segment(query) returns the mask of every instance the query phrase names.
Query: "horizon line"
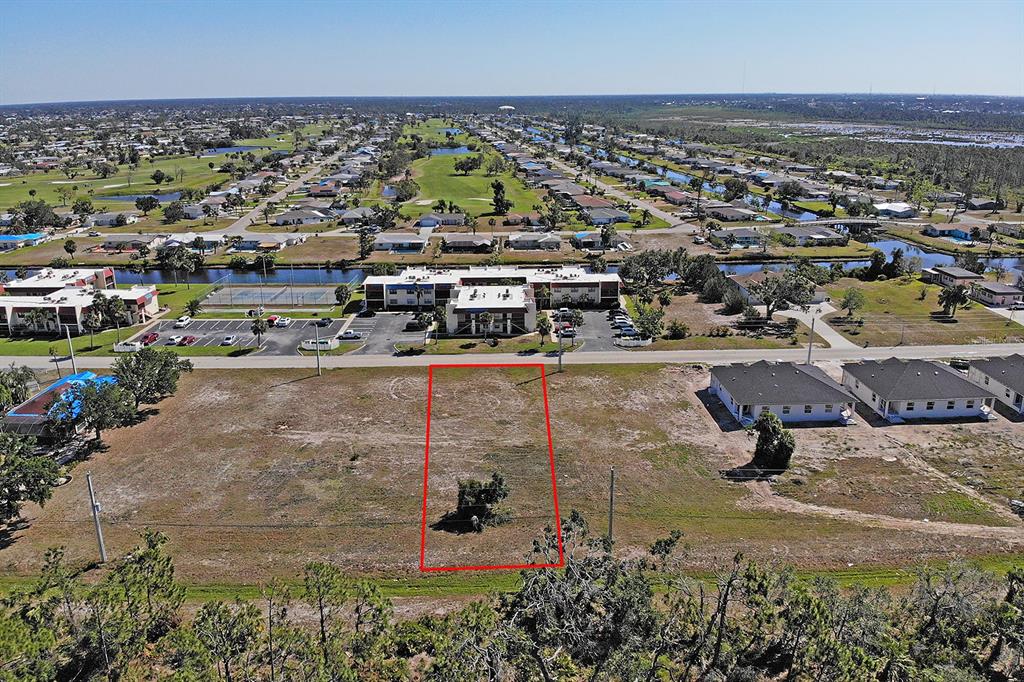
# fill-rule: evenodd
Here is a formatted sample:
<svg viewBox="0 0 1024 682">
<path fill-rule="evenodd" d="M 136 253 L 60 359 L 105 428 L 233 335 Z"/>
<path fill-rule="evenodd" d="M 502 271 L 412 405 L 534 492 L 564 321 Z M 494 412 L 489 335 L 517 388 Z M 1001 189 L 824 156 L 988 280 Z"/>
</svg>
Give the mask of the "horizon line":
<svg viewBox="0 0 1024 682">
<path fill-rule="evenodd" d="M 186 102 L 252 100 L 284 100 L 303 99 L 324 100 L 341 99 L 364 100 L 426 99 L 442 98 L 465 99 L 546 99 L 569 98 L 634 97 L 708 97 L 719 96 L 748 97 L 772 95 L 779 96 L 833 96 L 838 95 L 872 97 L 906 96 L 921 97 L 952 97 L 993 98 L 1015 100 L 1024 100 L 1024 96 L 983 93 L 928 92 L 825 91 L 791 92 L 785 91 L 723 92 L 660 92 L 638 93 L 538 94 L 503 95 L 499 94 L 466 95 L 450 94 L 412 95 L 256 95 L 220 96 L 153 97 L 110 99 L 68 100 L 54 100 L 0 104 L 0 109 L 24 107 L 60 105 L 145 103 L 150 102 Z"/>
</svg>

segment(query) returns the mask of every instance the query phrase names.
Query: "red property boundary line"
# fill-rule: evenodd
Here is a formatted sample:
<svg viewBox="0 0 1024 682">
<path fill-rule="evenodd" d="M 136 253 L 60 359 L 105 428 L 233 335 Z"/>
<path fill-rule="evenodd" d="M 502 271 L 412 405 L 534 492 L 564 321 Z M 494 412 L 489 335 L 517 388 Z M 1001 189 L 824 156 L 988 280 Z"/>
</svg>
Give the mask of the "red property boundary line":
<svg viewBox="0 0 1024 682">
<path fill-rule="evenodd" d="M 561 530 L 552 436 L 546 379 L 546 366 L 541 363 L 465 363 L 461 364 L 428 364 L 428 385 L 423 487 L 419 570 L 423 572 L 462 571 L 473 570 L 514 570 L 564 567 L 563 539 Z M 550 472 L 553 495 L 554 517 L 558 550 L 558 563 L 543 563 L 488 565 L 426 566 L 425 553 L 427 514 L 427 498 L 429 470 L 431 414 L 433 374 L 434 368 L 511 368 L 534 367 L 539 369 L 542 388 Z"/>
</svg>

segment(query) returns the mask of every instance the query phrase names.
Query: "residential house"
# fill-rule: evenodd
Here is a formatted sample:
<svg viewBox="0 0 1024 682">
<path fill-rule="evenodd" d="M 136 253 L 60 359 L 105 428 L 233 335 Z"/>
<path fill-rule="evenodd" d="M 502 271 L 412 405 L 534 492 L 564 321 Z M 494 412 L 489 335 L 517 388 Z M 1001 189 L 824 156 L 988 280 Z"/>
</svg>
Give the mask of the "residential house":
<svg viewBox="0 0 1024 682">
<path fill-rule="evenodd" d="M 937 283 L 944 287 L 954 287 L 959 285 L 963 285 L 969 287 L 974 283 L 984 280 L 984 276 L 966 269 L 954 266 L 938 266 L 925 270 L 924 273 L 932 282 Z"/>
<path fill-rule="evenodd" d="M 573 197 L 573 202 L 578 208 L 582 209 L 615 208 L 615 202 L 600 196 L 584 194 L 582 195 L 577 195 Z"/>
<path fill-rule="evenodd" d="M 1024 300 L 1024 292 L 1018 287 L 998 282 L 993 282 L 985 280 L 981 280 L 971 283 L 971 297 L 987 306 L 998 307 L 1008 307 L 1017 302 Z"/>
<path fill-rule="evenodd" d="M 972 360 L 968 372 L 968 378 L 980 386 L 993 393 L 997 399 L 1016 413 L 1024 415 L 1024 355 L 1015 354 L 1005 357 L 1000 357 Z"/>
<path fill-rule="evenodd" d="M 562 239 L 558 234 L 535 232 L 533 233 L 527 233 L 513 234 L 508 237 L 506 241 L 508 248 L 516 250 L 545 250 L 556 251 L 561 248 Z"/>
<path fill-rule="evenodd" d="M 103 243 L 98 247 L 103 251 L 126 252 L 131 252 L 138 251 L 144 247 L 154 250 L 162 246 L 167 241 L 167 235 L 147 234 L 111 234 L 105 235 Z"/>
<path fill-rule="evenodd" d="M 618 209 L 610 208 L 594 208 L 585 210 L 589 222 L 594 225 L 600 225 L 613 224 L 623 222 L 628 222 L 631 216 L 626 212 Z"/>
<path fill-rule="evenodd" d="M 888 421 L 898 424 L 908 419 L 941 419 L 974 417 L 989 418 L 995 397 L 992 392 L 977 385 L 944 363 L 926 360 L 892 358 L 879 361 L 875 360 L 844 364 L 842 384 L 862 402 Z"/>
<path fill-rule="evenodd" d="M 797 246 L 822 246 L 845 245 L 849 239 L 844 235 L 827 227 L 819 226 L 813 226 L 791 225 L 791 226 L 772 227 L 773 232 L 790 237 Z"/>
<path fill-rule="evenodd" d="M 534 228 L 543 227 L 541 222 L 539 213 L 535 212 L 521 214 L 511 213 L 503 217 L 502 224 L 505 226 L 523 226 L 524 229 L 529 228 Z"/>
<path fill-rule="evenodd" d="M 970 232 L 960 227 L 956 227 L 945 224 L 932 224 L 925 227 L 923 231 L 926 235 L 935 237 L 946 238 L 950 238 L 963 241 L 971 241 L 971 237 Z"/>
<path fill-rule="evenodd" d="M 903 202 L 890 202 L 874 204 L 874 208 L 878 211 L 878 216 L 886 218 L 914 218 L 917 214 L 916 209 L 910 204 Z"/>
<path fill-rule="evenodd" d="M 47 241 L 48 237 L 45 233 L 28 233 L 24 234 L 4 234 L 0 235 L 0 251 L 7 251 L 29 246 L 33 246 Z"/>
<path fill-rule="evenodd" d="M 983 197 L 974 197 L 967 202 L 967 208 L 971 210 L 979 210 L 994 211 L 1000 209 L 1000 203 L 995 200 L 995 199 Z"/>
<path fill-rule="evenodd" d="M 116 226 L 119 221 L 119 216 L 123 216 L 124 224 L 133 224 L 139 221 L 138 215 L 131 211 L 123 211 L 119 212 L 106 212 L 94 214 L 88 217 L 83 224 L 86 227 L 109 227 Z"/>
<path fill-rule="evenodd" d="M 617 233 L 613 231 L 610 237 L 610 243 L 605 246 L 602 231 L 582 231 L 574 234 L 571 239 L 572 245 L 579 249 L 592 250 L 600 250 L 608 248 L 615 248 L 626 240 Z"/>
<path fill-rule="evenodd" d="M 406 233 L 383 233 L 376 236 L 374 244 L 374 249 L 379 251 L 398 252 L 422 252 L 427 243 L 425 239 L 416 234 Z"/>
<path fill-rule="evenodd" d="M 770 274 L 763 271 L 742 275 L 737 274 L 731 275 L 727 275 L 727 280 L 731 282 L 736 288 L 740 295 L 747 304 L 754 305 L 763 305 L 764 302 L 751 292 L 752 285 L 761 283 Z M 810 304 L 818 304 L 829 300 L 829 296 L 827 291 L 824 287 L 816 286 L 811 296 Z"/>
<path fill-rule="evenodd" d="M 323 223 L 333 219 L 330 214 L 319 211 L 307 209 L 290 210 L 276 216 L 274 220 L 274 225 L 306 225 Z"/>
<path fill-rule="evenodd" d="M 727 205 L 721 206 L 711 205 L 706 207 L 705 211 L 708 216 L 725 222 L 744 221 L 752 221 L 756 220 L 759 214 L 754 210 Z"/>
<path fill-rule="evenodd" d="M 849 423 L 853 418 L 857 399 L 849 390 L 835 381 L 815 365 L 780 362 L 760 361 L 750 364 L 737 364 L 716 366 L 711 369 L 710 392 L 717 396 L 735 418 L 745 424 L 751 423 L 763 412 L 772 412 L 784 422 L 838 422 Z"/>
<path fill-rule="evenodd" d="M 683 192 L 675 190 L 664 192 L 664 199 L 669 203 L 675 205 L 683 205 L 692 200 L 691 196 Z"/>
<path fill-rule="evenodd" d="M 489 236 L 455 233 L 446 233 L 441 236 L 442 251 L 449 253 L 489 253 L 493 251 L 493 238 Z"/>
<path fill-rule="evenodd" d="M 732 229 L 713 230 L 709 233 L 712 239 L 720 241 L 729 247 L 736 247 L 747 248 L 760 246 L 765 238 L 764 234 L 752 228 L 738 228 Z"/>
<path fill-rule="evenodd" d="M 358 207 L 341 211 L 339 215 L 339 222 L 346 225 L 366 223 L 373 215 L 373 207 L 365 206 Z"/>
<path fill-rule="evenodd" d="M 430 212 L 421 216 L 416 224 L 421 227 L 456 226 L 465 224 L 466 218 L 465 214 L 459 213 L 446 213 Z"/>
</svg>

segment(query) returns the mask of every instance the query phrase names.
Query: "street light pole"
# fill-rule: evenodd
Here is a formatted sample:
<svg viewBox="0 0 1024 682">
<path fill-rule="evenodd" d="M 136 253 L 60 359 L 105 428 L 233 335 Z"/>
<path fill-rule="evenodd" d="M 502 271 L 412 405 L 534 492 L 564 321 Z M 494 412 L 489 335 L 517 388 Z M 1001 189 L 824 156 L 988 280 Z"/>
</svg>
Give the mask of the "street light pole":
<svg viewBox="0 0 1024 682">
<path fill-rule="evenodd" d="M 314 322 L 315 343 L 316 347 L 317 375 L 322 377 L 321 356 L 319 341 L 319 328 L 316 322 Z"/>
<path fill-rule="evenodd" d="M 73 373 L 77 375 L 77 369 L 74 349 L 72 343 L 70 333 L 70 326 L 66 324 L 65 326 L 67 341 L 68 343 Z"/>
<path fill-rule="evenodd" d="M 809 338 L 808 343 L 807 357 L 806 364 L 810 365 L 812 353 L 814 332 L 815 328 L 816 316 L 812 314 Z"/>
<path fill-rule="evenodd" d="M 101 563 L 107 563 L 107 555 L 99 517 L 99 512 L 101 511 L 101 507 L 96 500 L 92 479 L 91 471 L 86 476 L 92 514 L 94 522 L 95 532 L 99 550 Z"/>
</svg>

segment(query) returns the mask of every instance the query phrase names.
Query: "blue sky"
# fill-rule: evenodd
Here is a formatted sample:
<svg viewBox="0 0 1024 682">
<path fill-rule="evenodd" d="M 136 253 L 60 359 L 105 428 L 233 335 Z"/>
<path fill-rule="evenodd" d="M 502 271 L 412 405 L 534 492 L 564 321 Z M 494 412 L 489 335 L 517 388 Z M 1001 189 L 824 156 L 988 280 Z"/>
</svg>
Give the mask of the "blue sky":
<svg viewBox="0 0 1024 682">
<path fill-rule="evenodd" d="M 51 101 L 236 96 L 479 95 L 753 92 L 936 92 L 1024 96 L 1024 0 L 924 1 L 673 1 L 515 2 L 507 1 L 337 2 L 230 0 L 24 2 L 7 0 L 0 9 L 0 104 Z"/>
</svg>

